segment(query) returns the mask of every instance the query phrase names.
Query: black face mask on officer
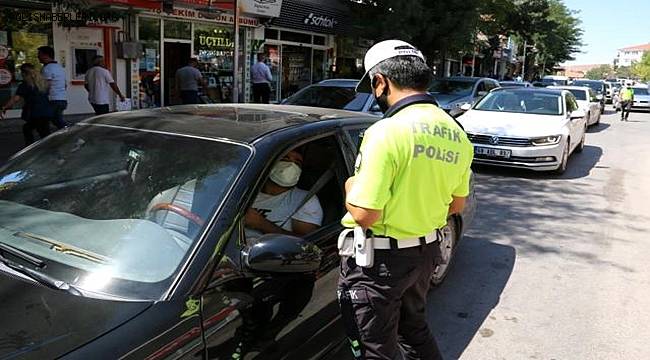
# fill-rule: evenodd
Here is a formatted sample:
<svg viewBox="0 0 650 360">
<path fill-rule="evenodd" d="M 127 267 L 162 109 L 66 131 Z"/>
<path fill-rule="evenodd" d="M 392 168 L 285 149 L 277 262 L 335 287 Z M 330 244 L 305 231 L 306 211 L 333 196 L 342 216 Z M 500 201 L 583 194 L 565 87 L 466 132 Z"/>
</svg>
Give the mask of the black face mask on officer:
<svg viewBox="0 0 650 360">
<path fill-rule="evenodd" d="M 384 113 L 389 109 L 388 98 L 387 99 L 388 89 L 388 82 L 386 81 L 386 77 L 383 77 L 384 83 L 384 87 L 382 92 L 378 97 L 375 91 L 379 77 L 376 75 L 372 80 L 372 88 L 371 90 L 380 109 Z"/>
</svg>

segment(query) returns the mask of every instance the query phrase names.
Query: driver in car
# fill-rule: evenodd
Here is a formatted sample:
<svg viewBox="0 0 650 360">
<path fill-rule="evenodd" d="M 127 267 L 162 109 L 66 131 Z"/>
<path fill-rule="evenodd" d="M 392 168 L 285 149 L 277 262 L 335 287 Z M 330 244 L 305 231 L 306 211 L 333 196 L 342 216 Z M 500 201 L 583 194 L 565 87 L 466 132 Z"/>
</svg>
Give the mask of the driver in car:
<svg viewBox="0 0 650 360">
<path fill-rule="evenodd" d="M 323 218 L 323 211 L 319 201 L 315 195 L 308 200 L 298 209 L 309 192 L 295 187 L 301 177 L 303 157 L 300 152 L 292 150 L 276 163 L 270 173 L 269 177 L 254 202 L 245 215 L 245 221 L 247 237 L 270 233 L 302 236 L 319 228 Z"/>
</svg>

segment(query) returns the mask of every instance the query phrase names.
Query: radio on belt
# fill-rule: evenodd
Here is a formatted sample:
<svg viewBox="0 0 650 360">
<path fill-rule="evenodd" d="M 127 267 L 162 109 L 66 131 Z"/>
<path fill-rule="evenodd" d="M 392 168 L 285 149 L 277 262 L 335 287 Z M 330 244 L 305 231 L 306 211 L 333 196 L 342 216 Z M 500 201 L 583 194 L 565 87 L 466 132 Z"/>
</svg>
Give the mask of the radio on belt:
<svg viewBox="0 0 650 360">
<path fill-rule="evenodd" d="M 353 229 L 346 229 L 339 234 L 338 242 L 339 256 L 350 256 L 355 258 L 356 264 L 363 267 L 372 267 L 374 262 L 374 237 L 371 230 L 368 230 L 364 233 L 363 229 L 359 226 L 357 226 Z M 353 234 L 353 239 L 349 239 L 348 235 L 351 231 Z"/>
</svg>

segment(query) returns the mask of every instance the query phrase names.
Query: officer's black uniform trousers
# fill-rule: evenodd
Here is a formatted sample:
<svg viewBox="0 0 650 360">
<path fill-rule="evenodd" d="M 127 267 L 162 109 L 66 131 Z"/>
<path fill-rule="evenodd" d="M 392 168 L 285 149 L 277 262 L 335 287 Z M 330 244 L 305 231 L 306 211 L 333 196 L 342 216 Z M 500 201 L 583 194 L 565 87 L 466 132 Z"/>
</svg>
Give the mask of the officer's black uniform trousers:
<svg viewBox="0 0 650 360">
<path fill-rule="evenodd" d="M 403 358 L 408 359 L 442 359 L 435 340 L 426 323 L 426 299 L 430 282 L 430 277 L 434 269 L 434 258 L 440 254 L 438 241 L 410 248 L 389 250 L 375 250 L 374 266 L 370 268 L 357 266 L 354 258 L 342 257 L 338 290 L 339 302 L 343 319 L 356 359 L 381 359 L 390 360 Z"/>
</svg>

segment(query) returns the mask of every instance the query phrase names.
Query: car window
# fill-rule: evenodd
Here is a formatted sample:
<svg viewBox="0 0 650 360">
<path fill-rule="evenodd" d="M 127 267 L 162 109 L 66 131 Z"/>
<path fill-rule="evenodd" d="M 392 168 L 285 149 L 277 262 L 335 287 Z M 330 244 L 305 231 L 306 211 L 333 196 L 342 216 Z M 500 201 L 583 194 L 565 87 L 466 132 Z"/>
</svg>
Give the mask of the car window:
<svg viewBox="0 0 650 360">
<path fill-rule="evenodd" d="M 475 96 L 478 96 L 480 92 L 484 92 L 487 91 L 486 88 L 485 82 L 481 80 L 477 86 Z"/>
<path fill-rule="evenodd" d="M 474 81 L 468 80 L 459 80 L 437 79 L 439 80 L 434 80 L 429 88 L 429 92 L 436 94 L 466 96 L 471 94 L 474 85 Z"/>
<path fill-rule="evenodd" d="M 485 84 L 486 91 L 490 91 L 500 86 L 496 83 L 491 81 L 486 81 L 486 86 Z"/>
<path fill-rule="evenodd" d="M 254 216 L 263 216 L 262 225 L 246 217 L 245 222 L 245 234 L 247 243 L 265 234 L 289 232 L 296 236 L 304 237 L 325 226 L 339 221 L 344 211 L 342 178 L 347 171 L 338 142 L 334 135 L 304 144 L 297 148 L 291 149 L 288 153 L 273 161 L 268 175 L 250 207 L 254 212 Z M 289 173 L 297 174 L 297 178 L 290 179 Z M 312 190 L 317 191 L 313 196 L 309 196 Z M 263 226 L 270 222 L 274 226 Z M 286 164 L 291 161 L 293 165 Z M 308 229 L 307 233 L 302 231 Z"/>
<path fill-rule="evenodd" d="M 577 100 L 582 100 L 586 101 L 587 99 L 587 92 L 584 91 L 586 90 L 576 89 L 569 89 L 568 91 L 572 94 L 574 95 Z"/>
<path fill-rule="evenodd" d="M 578 109 L 578 105 L 576 99 L 573 94 L 570 93 L 566 95 L 567 111 L 567 113 L 570 113 Z"/>
<path fill-rule="evenodd" d="M 343 109 L 353 111 L 361 111 L 366 103 L 370 93 L 357 93 L 353 87 L 347 87 L 312 85 L 302 90 L 285 100 L 282 104 L 292 105 L 311 106 L 338 109 Z"/>
<path fill-rule="evenodd" d="M 249 147 L 225 142 L 204 140 L 186 137 L 94 126 L 78 126 L 49 137 L 32 150 L 13 159 L 0 169 L 0 242 L 13 246 L 43 259 L 47 265 L 43 271 L 84 290 L 102 292 L 127 298 L 158 299 L 165 291 L 216 210 L 225 198 L 251 153 Z"/>
</svg>

